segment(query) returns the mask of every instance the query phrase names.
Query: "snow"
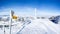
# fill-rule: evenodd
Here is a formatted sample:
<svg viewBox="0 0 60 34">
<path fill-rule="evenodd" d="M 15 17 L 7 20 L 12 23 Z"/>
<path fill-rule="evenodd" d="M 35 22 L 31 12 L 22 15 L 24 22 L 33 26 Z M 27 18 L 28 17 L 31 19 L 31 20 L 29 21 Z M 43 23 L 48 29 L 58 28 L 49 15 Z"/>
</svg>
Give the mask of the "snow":
<svg viewBox="0 0 60 34">
<path fill-rule="evenodd" d="M 20 22 L 11 24 L 13 25 L 11 30 L 11 34 L 60 34 L 60 25 L 54 23 L 50 21 L 48 20 L 50 19 L 34 19 L 36 20 L 31 20 L 31 23 L 28 24 L 28 22 L 24 22 L 26 23 L 25 25 L 23 21 L 22 23 Z M 5 28 L 5 34 L 9 34 L 10 33 L 10 29 Z M 4 34 L 4 30 L 2 29 L 0 29 L 0 34 Z M 23 24 L 24 24 L 24 25 L 23 26 Z"/>
<path fill-rule="evenodd" d="M 51 22 L 47 19 L 38 19 L 40 20 L 36 19 L 38 20 L 33 20 L 32 23 L 31 23 L 25 27 L 22 31 L 17 33 L 18 34 L 60 34 L 59 27 L 59 26 Z"/>
</svg>

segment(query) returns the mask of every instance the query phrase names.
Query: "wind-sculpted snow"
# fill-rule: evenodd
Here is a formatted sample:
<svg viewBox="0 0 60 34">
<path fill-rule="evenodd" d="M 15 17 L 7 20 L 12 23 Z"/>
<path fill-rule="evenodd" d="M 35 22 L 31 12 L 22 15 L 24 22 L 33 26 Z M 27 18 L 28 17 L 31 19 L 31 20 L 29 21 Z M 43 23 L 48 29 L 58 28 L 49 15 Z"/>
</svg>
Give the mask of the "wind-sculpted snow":
<svg viewBox="0 0 60 34">
<path fill-rule="evenodd" d="M 52 22 L 48 19 L 38 19 L 32 20 L 28 19 L 23 22 L 19 22 L 15 24 L 15 22 L 13 25 L 11 30 L 11 34 L 60 34 L 60 25 L 56 24 Z M 5 34 L 9 34 L 9 29 L 5 28 L 6 32 Z M 4 34 L 2 29 L 0 29 L 0 34 Z"/>
<path fill-rule="evenodd" d="M 29 25 L 25 26 L 25 28 L 21 31 L 16 34 L 60 34 L 59 28 L 60 30 L 59 26 L 53 23 L 47 19 L 38 19 L 40 20 L 36 19 L 38 20 L 32 20 L 32 21 Z"/>
</svg>

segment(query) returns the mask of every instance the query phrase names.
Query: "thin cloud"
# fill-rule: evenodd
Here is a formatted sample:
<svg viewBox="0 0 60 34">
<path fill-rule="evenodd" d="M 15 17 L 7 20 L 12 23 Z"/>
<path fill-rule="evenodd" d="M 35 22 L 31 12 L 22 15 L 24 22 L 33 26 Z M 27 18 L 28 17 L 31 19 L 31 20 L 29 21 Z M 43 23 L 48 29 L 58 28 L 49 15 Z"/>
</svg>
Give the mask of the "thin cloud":
<svg viewBox="0 0 60 34">
<path fill-rule="evenodd" d="M 0 11 L 0 15 L 5 14 L 10 14 L 8 13 L 12 10 L 16 13 L 14 14 L 21 15 L 30 15 L 34 16 L 35 12 L 35 8 L 26 7 L 22 8 L 19 7 L 15 8 L 17 7 L 13 8 L 6 8 L 0 9 L 1 13 Z M 37 9 L 37 15 L 60 15 L 59 12 L 55 12 L 60 10 L 43 10 Z"/>
</svg>

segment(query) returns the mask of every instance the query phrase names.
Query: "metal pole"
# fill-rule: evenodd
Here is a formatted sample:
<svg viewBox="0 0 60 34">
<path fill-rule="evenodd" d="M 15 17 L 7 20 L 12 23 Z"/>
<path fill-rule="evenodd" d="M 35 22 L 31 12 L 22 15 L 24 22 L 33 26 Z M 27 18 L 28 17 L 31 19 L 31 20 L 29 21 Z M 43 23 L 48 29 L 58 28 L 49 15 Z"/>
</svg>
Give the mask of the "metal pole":
<svg viewBox="0 0 60 34">
<path fill-rule="evenodd" d="M 35 20 L 36 18 L 36 7 L 35 9 Z"/>
<path fill-rule="evenodd" d="M 4 34 L 5 34 L 5 25 L 3 25 Z"/>
<path fill-rule="evenodd" d="M 11 26 L 12 22 L 11 11 L 10 12 L 10 24 L 9 22 L 10 28 L 10 33 L 8 34 L 11 34 Z"/>
<path fill-rule="evenodd" d="M 3 30 L 4 34 L 5 34 L 5 21 L 3 24 Z"/>
<path fill-rule="evenodd" d="M 12 20 L 11 18 L 10 27 L 10 34 L 11 34 L 11 28 Z"/>
</svg>

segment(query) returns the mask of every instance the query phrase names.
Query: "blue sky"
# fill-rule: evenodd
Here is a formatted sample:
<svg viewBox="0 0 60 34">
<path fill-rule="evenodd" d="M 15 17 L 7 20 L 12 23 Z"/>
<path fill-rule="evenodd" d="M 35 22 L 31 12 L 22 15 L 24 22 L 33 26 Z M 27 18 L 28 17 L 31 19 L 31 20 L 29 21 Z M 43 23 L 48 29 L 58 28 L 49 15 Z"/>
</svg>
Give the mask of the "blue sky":
<svg viewBox="0 0 60 34">
<path fill-rule="evenodd" d="M 7 11 L 7 10 L 11 10 L 9 8 L 11 8 L 13 10 L 17 12 L 18 11 L 18 9 L 21 9 L 21 10 L 19 10 L 20 12 L 23 12 L 23 9 L 24 11 L 32 12 L 34 10 L 34 8 L 37 8 L 37 11 L 39 15 L 39 12 L 42 12 L 43 13 L 45 12 L 45 15 L 46 13 L 50 13 L 50 14 L 52 13 L 52 14 L 59 14 L 60 11 L 60 1 L 59 0 L 0 0 L 0 12 L 4 12 L 6 10 Z M 28 11 L 29 8 L 31 11 Z M 3 10 L 4 10 L 4 11 Z"/>
</svg>

